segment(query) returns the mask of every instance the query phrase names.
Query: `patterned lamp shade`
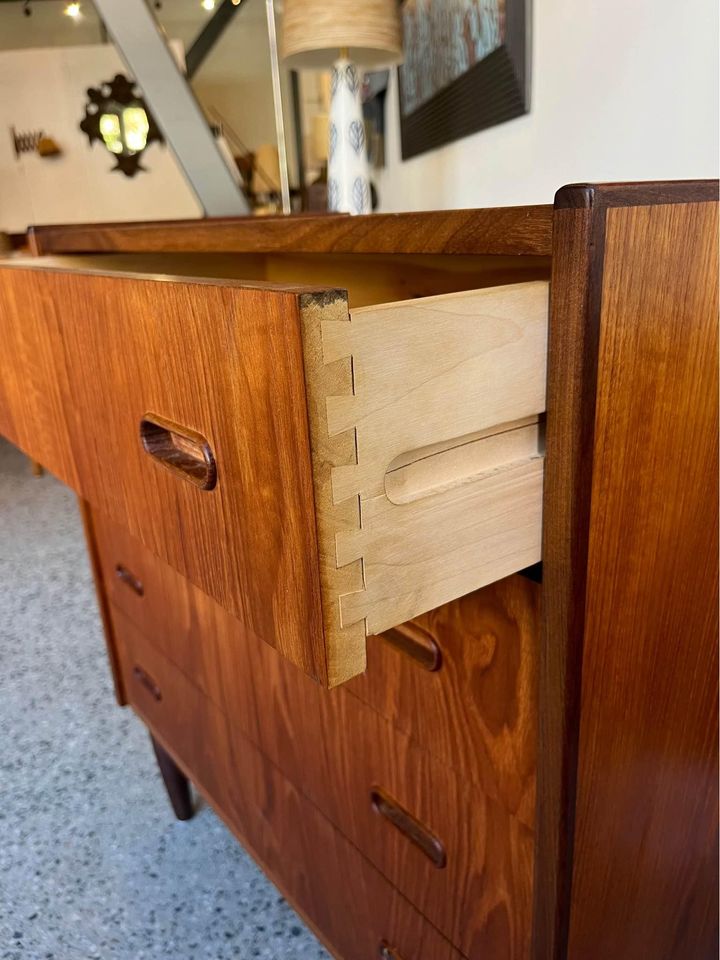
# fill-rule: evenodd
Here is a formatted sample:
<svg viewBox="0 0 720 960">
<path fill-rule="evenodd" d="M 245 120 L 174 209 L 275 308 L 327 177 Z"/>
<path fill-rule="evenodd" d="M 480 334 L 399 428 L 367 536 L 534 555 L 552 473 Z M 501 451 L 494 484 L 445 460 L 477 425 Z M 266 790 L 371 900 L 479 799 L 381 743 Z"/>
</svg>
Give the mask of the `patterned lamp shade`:
<svg viewBox="0 0 720 960">
<path fill-rule="evenodd" d="M 402 58 L 402 36 L 399 9 L 396 0 L 285 0 L 282 29 L 282 54 L 288 65 L 297 68 L 326 69 L 332 66 L 340 51 L 344 51 L 348 59 L 363 68 L 387 67 L 400 62 Z"/>
</svg>

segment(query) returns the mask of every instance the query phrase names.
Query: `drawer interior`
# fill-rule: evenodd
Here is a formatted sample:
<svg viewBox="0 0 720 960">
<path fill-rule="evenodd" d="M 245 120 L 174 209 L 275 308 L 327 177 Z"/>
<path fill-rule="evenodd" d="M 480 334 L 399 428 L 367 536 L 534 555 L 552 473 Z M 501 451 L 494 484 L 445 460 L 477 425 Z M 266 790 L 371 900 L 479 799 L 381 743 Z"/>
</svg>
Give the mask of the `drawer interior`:
<svg viewBox="0 0 720 960">
<path fill-rule="evenodd" d="M 333 286 L 347 291 L 350 309 L 388 302 L 406 300 L 486 287 L 550 278 L 550 258 L 536 255 L 494 256 L 475 255 L 443 256 L 436 254 L 385 254 L 183 253 L 95 253 L 43 257 L 41 263 L 67 269 L 111 271 L 155 275 L 225 279 Z M 38 261 L 27 259 L 27 266 L 37 265 Z"/>
</svg>

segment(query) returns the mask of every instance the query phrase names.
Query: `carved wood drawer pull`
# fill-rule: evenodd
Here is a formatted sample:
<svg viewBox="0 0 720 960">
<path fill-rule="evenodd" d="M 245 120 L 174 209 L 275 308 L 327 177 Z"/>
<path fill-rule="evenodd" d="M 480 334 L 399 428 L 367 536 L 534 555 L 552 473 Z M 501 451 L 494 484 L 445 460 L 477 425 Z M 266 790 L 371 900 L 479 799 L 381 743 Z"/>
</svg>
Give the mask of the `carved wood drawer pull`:
<svg viewBox="0 0 720 960">
<path fill-rule="evenodd" d="M 381 636 L 385 641 L 415 661 L 426 670 L 432 672 L 439 670 L 442 665 L 442 654 L 438 645 L 431 635 L 413 623 L 409 622 L 383 632 Z"/>
<path fill-rule="evenodd" d="M 133 669 L 133 676 L 151 695 L 159 703 L 162 699 L 162 694 L 160 689 L 151 676 L 139 665 L 135 665 Z"/>
<path fill-rule="evenodd" d="M 203 490 L 212 490 L 217 482 L 217 468 L 212 450 L 206 438 L 192 430 L 179 426 L 153 414 L 146 414 L 140 423 L 140 438 L 145 451 L 167 469 Z"/>
<path fill-rule="evenodd" d="M 370 797 L 374 810 L 385 818 L 421 850 L 431 861 L 436 868 L 441 869 L 445 867 L 447 860 L 445 848 L 440 840 L 380 788 L 375 787 L 371 791 Z"/>
<path fill-rule="evenodd" d="M 134 576 L 131 571 L 127 569 L 124 565 L 118 563 L 115 568 L 116 577 L 124 584 L 130 588 L 134 593 L 140 597 L 144 596 L 144 586 L 141 580 Z"/>
<path fill-rule="evenodd" d="M 382 941 L 379 946 L 378 953 L 379 960 L 404 960 L 399 953 L 385 941 Z"/>
</svg>

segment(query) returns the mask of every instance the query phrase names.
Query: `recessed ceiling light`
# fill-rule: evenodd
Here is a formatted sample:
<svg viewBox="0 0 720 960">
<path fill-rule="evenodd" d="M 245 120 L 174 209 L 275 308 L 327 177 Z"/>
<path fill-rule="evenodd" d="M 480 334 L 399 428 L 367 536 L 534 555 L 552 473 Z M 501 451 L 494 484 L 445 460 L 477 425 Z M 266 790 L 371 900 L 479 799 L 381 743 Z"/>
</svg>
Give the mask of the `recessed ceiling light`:
<svg viewBox="0 0 720 960">
<path fill-rule="evenodd" d="M 72 2 L 68 3 L 64 10 L 64 14 L 68 16 L 73 19 L 78 19 L 81 14 L 81 4 L 78 2 Z"/>
<path fill-rule="evenodd" d="M 201 5 L 204 9 L 208 11 L 212 11 L 215 7 L 215 0 L 201 0 Z"/>
</svg>

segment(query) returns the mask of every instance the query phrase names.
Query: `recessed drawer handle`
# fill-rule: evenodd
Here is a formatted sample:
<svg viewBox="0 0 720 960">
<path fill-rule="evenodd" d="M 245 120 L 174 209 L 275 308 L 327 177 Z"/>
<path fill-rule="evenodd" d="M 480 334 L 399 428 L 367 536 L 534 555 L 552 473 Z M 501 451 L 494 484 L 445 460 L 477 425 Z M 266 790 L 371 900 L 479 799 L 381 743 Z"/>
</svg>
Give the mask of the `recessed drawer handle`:
<svg viewBox="0 0 720 960">
<path fill-rule="evenodd" d="M 136 577 L 122 564 L 117 564 L 115 568 L 116 577 L 124 584 L 140 597 L 144 596 L 144 586 L 141 580 Z"/>
<path fill-rule="evenodd" d="M 382 960 L 404 960 L 399 953 L 385 941 L 382 941 L 379 946 L 378 951 L 378 957 Z"/>
<path fill-rule="evenodd" d="M 432 672 L 439 670 L 442 665 L 442 656 L 440 648 L 432 636 L 411 622 L 399 626 L 383 632 L 380 636 L 388 643 L 415 661 L 426 670 Z"/>
<path fill-rule="evenodd" d="M 436 868 L 441 869 L 446 866 L 447 860 L 445 849 L 440 840 L 380 788 L 373 788 L 370 795 L 373 808 L 406 836 L 428 857 Z"/>
<path fill-rule="evenodd" d="M 217 481 L 217 471 L 216 462 L 211 448 L 206 438 L 192 430 L 179 426 L 153 414 L 146 414 L 140 422 L 140 436 L 144 451 L 169 470 L 203 490 L 213 490 Z"/>
<path fill-rule="evenodd" d="M 162 699 L 162 694 L 160 689 L 151 676 L 139 665 L 135 665 L 133 669 L 133 676 L 151 695 L 159 703 Z"/>
</svg>

